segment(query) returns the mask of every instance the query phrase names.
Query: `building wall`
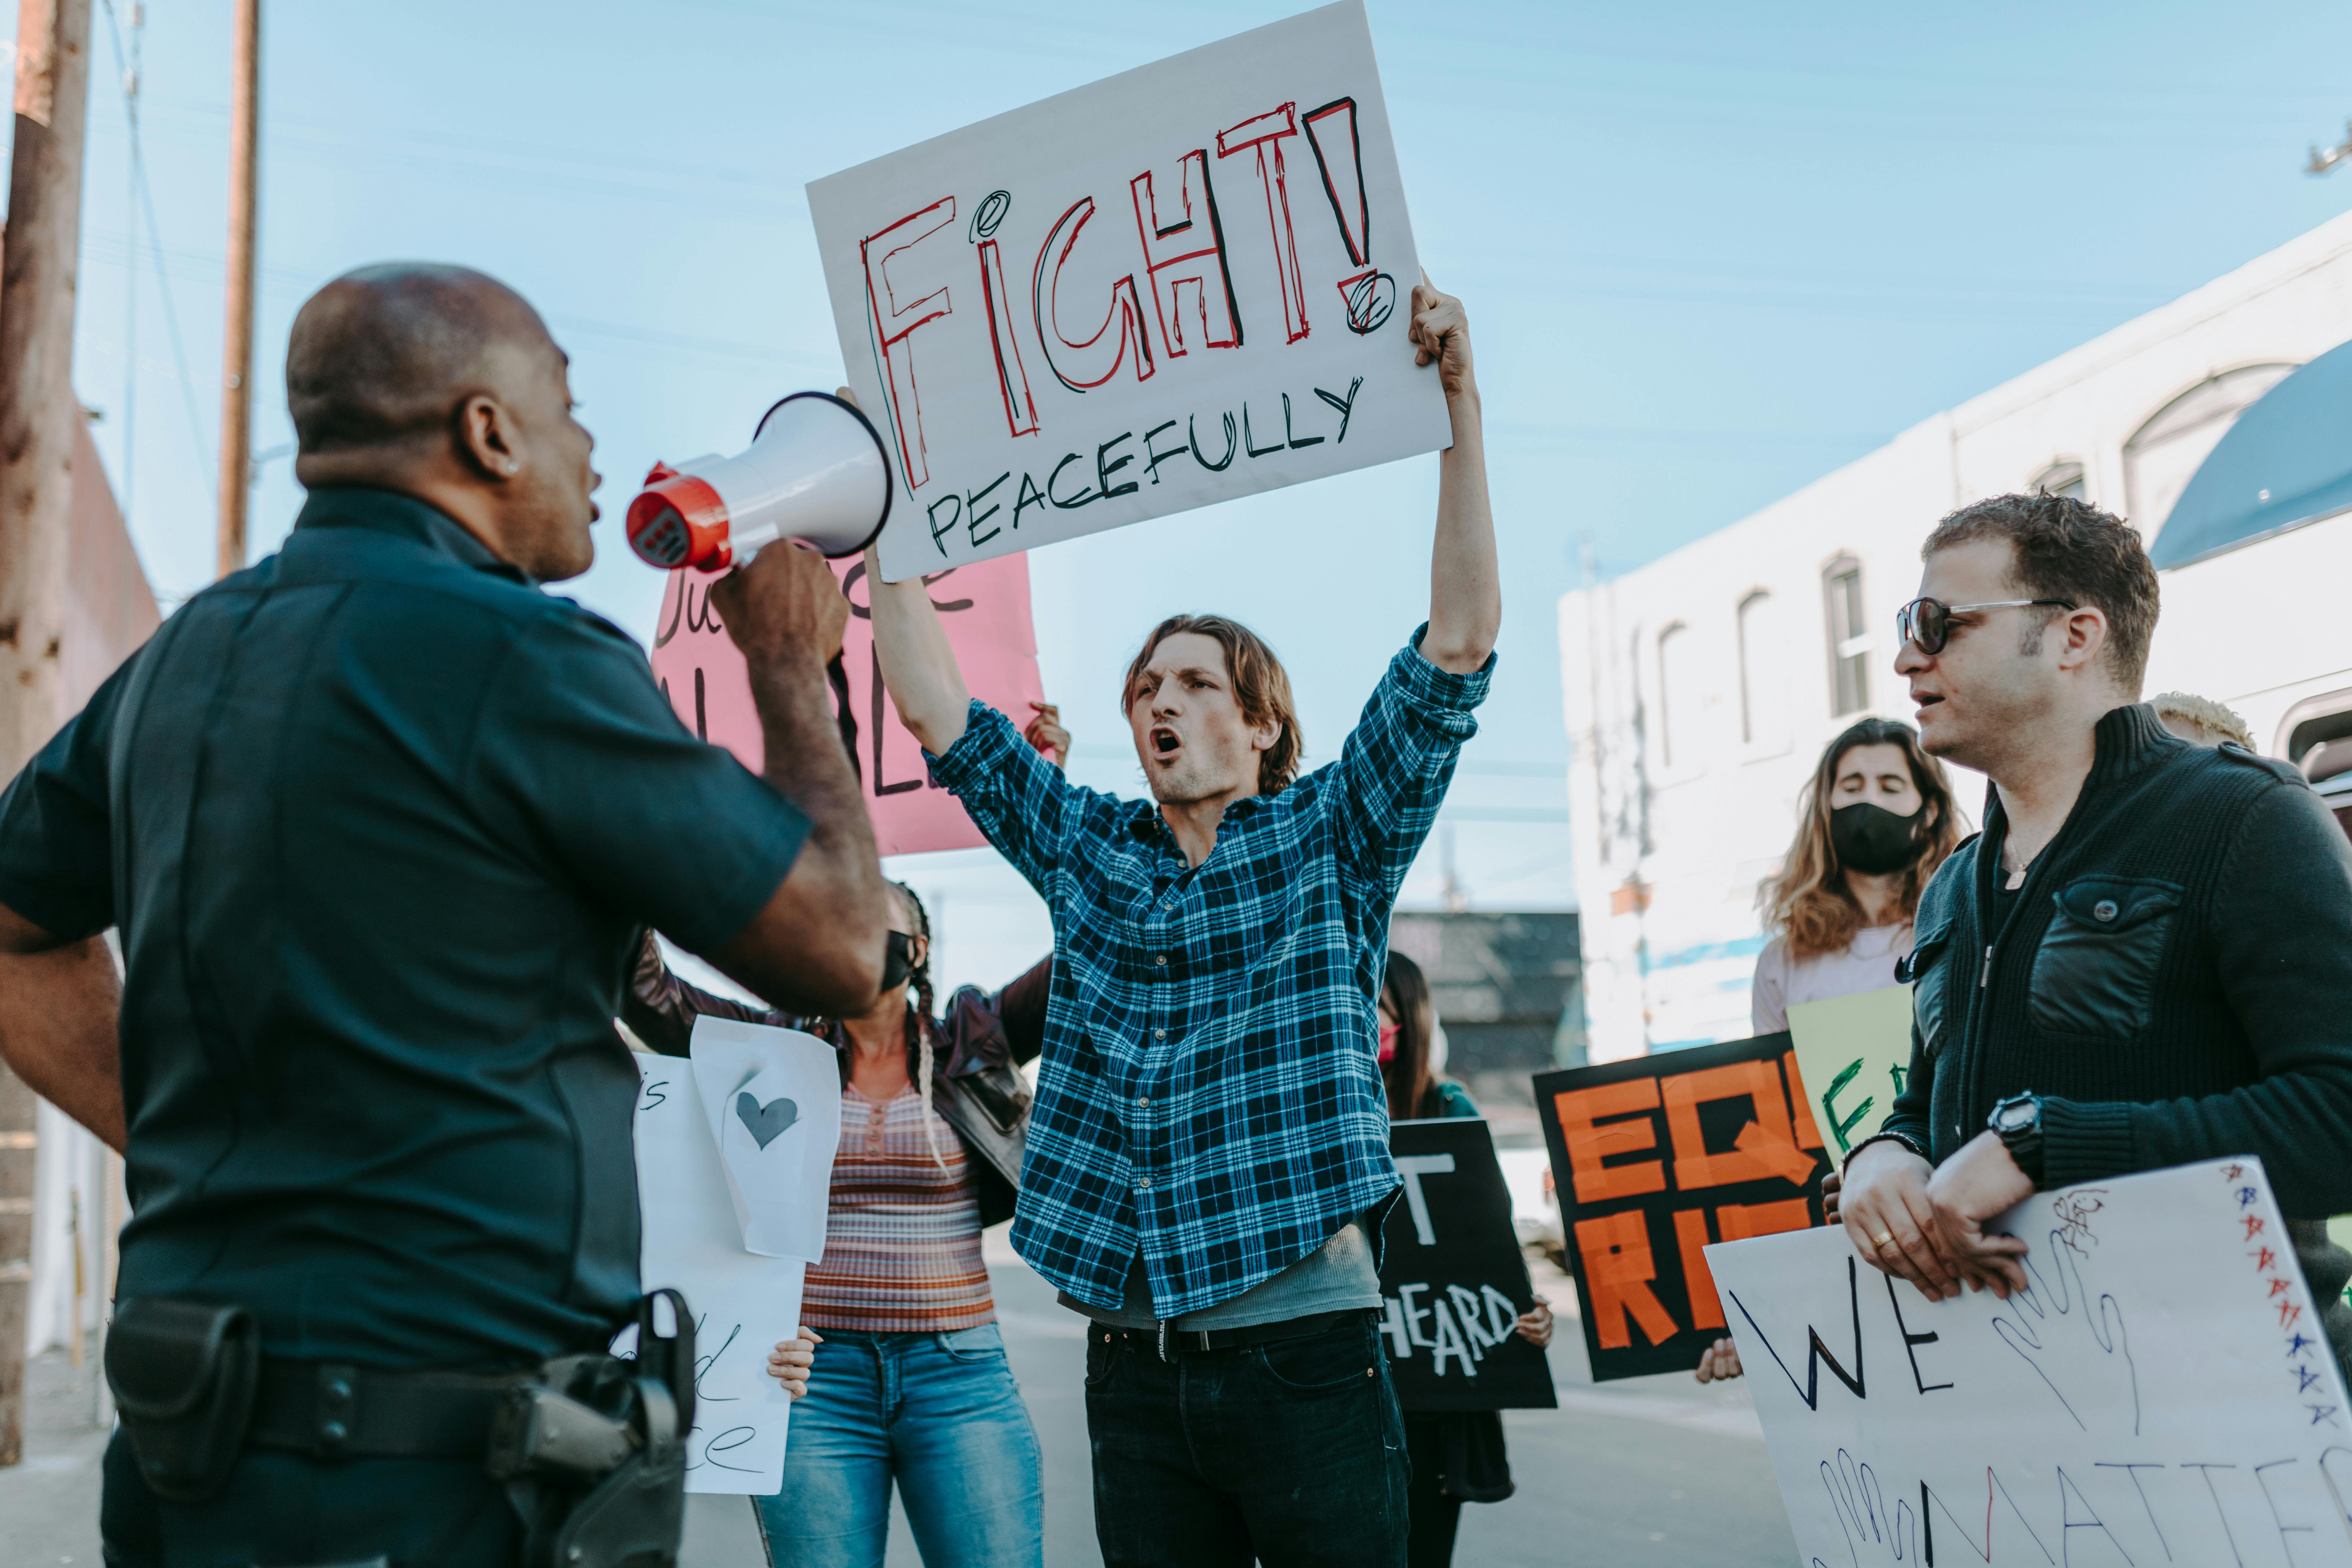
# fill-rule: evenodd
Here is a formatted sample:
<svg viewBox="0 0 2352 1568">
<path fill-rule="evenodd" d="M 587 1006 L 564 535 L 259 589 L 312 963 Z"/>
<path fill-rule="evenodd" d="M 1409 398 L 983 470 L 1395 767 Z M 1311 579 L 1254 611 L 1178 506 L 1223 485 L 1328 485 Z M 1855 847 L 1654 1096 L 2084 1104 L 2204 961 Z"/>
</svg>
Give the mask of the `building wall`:
<svg viewBox="0 0 2352 1568">
<path fill-rule="evenodd" d="M 1470 1086 L 1481 1102 L 1531 1103 L 1530 1074 L 1583 1060 L 1583 1016 L 1580 993 L 1579 913 L 1573 912 L 1400 911 L 1391 920 L 1391 946 L 1420 965 L 1431 987 L 1433 1006 L 1449 1041 L 1448 1074 Z"/>
<path fill-rule="evenodd" d="M 1992 494 L 2077 481 L 2087 500 L 2130 517 L 2151 540 L 2188 478 L 2242 409 L 2288 371 L 2352 336 L 2352 215 L 1895 437 L 1889 444 L 1757 513 L 1618 579 L 1563 596 L 1559 621 L 1587 1010 L 1594 1060 L 1748 1035 L 1748 985 L 1764 938 L 1753 904 L 1758 881 L 1776 869 L 1794 828 L 1796 799 L 1828 740 L 1867 713 L 1909 720 L 1911 708 L 1892 669 L 1894 611 L 1916 592 L 1920 541 L 1955 506 Z M 2352 685 L 2352 645 L 2332 604 L 2352 567 L 2352 518 L 2339 518 L 2168 574 L 2147 690 L 2189 689 L 2231 703 L 2268 748 L 2286 710 L 2303 698 Z M 1860 569 L 1861 637 L 1833 626 L 1824 578 L 1852 566 Z M 1866 667 L 1864 700 L 1838 713 L 1835 667 L 1841 645 Z M 1972 825 L 1984 795 L 1982 779 L 1956 769 L 1963 810 Z"/>
</svg>

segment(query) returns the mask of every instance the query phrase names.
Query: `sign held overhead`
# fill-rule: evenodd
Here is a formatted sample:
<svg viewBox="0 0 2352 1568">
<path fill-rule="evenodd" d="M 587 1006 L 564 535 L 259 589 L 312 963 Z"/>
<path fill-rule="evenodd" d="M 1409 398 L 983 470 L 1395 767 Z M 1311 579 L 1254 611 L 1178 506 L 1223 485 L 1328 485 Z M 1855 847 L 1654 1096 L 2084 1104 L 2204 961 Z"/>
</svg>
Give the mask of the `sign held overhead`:
<svg viewBox="0 0 2352 1568">
<path fill-rule="evenodd" d="M 1451 439 L 1435 367 L 1416 369 L 1407 337 L 1412 289 L 1421 276 L 1361 0 L 1347 0 L 1049 99 L 812 183 L 808 194 L 849 381 L 882 431 L 902 488 L 879 545 L 889 582 L 1442 447 Z"/>
</svg>

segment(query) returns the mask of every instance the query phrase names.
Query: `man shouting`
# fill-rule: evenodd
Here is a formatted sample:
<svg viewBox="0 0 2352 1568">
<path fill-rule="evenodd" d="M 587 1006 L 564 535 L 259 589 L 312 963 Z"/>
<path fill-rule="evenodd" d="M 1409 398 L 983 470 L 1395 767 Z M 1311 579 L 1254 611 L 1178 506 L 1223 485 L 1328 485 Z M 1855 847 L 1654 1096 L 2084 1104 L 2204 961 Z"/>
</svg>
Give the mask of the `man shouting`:
<svg viewBox="0 0 2352 1568">
<path fill-rule="evenodd" d="M 1001 713 L 972 700 L 920 581 L 874 587 L 874 628 L 885 684 L 942 782 L 1052 909 L 1056 945 L 1041 1073 L 1013 1232 L 1015 1248 L 1090 1320 L 1087 1381 L 1098 1538 L 1108 1565 L 1402 1565 L 1407 1469 L 1401 1421 L 1376 1328 L 1380 1223 L 1397 1189 L 1379 1075 L 1375 1015 L 1391 903 L 1435 816 L 1488 682 L 1501 604 L 1469 335 L 1460 302 L 1424 285 L 1414 292 L 1410 340 L 1447 395 L 1454 443 L 1442 457 L 1429 620 L 1391 661 L 1338 761 L 1306 775 L 1286 674 L 1265 641 L 1223 616 L 1176 616 L 1156 626 L 1129 668 L 1122 700 L 1154 803 L 1125 801 L 1068 784 Z"/>
</svg>

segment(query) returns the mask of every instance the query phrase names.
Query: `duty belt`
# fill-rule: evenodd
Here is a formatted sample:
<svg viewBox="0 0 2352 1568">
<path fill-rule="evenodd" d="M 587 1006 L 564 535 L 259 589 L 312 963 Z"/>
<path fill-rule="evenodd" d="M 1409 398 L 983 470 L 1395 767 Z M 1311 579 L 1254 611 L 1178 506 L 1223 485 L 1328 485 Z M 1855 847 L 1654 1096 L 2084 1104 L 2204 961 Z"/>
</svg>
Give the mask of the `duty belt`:
<svg viewBox="0 0 2352 1568">
<path fill-rule="evenodd" d="M 251 1446 L 296 1451 L 318 1458 L 484 1459 L 492 1415 L 504 1391 L 535 1375 L 530 1371 L 488 1375 L 441 1372 L 385 1372 L 345 1364 L 264 1357 L 246 1441 Z"/>
</svg>

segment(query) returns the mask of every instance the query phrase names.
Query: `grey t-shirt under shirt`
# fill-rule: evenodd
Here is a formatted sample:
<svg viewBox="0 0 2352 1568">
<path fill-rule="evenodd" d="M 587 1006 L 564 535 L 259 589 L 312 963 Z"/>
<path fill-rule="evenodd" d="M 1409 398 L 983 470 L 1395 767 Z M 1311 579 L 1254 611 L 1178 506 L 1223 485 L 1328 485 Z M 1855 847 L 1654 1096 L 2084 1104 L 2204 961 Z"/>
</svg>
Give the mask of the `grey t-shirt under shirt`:
<svg viewBox="0 0 2352 1568">
<path fill-rule="evenodd" d="M 1202 1331 L 1244 1327 L 1342 1310 L 1376 1310 L 1381 1303 L 1378 1272 L 1368 1231 L 1360 1216 L 1350 1220 L 1320 1247 L 1232 1300 L 1181 1317 L 1172 1326 L 1181 1331 Z M 1098 1322 L 1126 1329 L 1152 1329 L 1158 1325 L 1139 1257 L 1130 1263 L 1123 1307 L 1114 1311 L 1086 1305 L 1065 1292 L 1059 1295 L 1060 1303 Z"/>
</svg>

